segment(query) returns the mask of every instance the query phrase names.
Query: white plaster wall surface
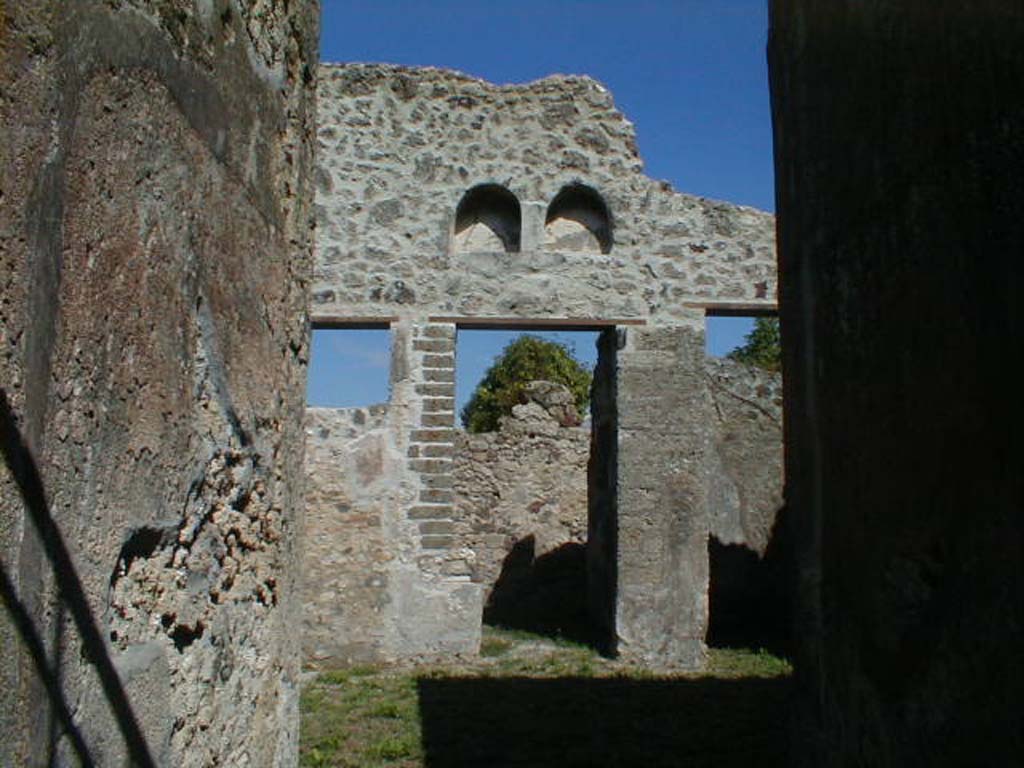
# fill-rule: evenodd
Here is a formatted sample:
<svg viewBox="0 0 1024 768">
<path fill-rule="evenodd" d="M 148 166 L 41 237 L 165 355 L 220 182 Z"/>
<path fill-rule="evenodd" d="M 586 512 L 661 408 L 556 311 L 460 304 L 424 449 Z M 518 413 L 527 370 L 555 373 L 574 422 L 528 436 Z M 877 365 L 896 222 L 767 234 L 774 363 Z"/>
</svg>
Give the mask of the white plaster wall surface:
<svg viewBox="0 0 1024 768">
<path fill-rule="evenodd" d="M 615 107 L 610 93 L 591 78 L 557 75 L 525 85 L 496 86 L 453 71 L 356 64 L 320 67 L 317 184 L 318 251 L 313 290 L 312 316 L 419 316 L 425 312 L 443 316 L 629 318 L 671 323 L 694 311 L 686 304 L 738 303 L 773 307 L 775 300 L 774 216 L 761 211 L 684 194 L 644 175 L 632 125 Z M 487 183 L 505 186 L 520 200 L 522 219 L 521 252 L 505 253 L 497 239 L 466 231 L 457 248 L 453 228 L 456 208 L 467 189 Z M 545 232 L 546 208 L 565 185 L 583 183 L 601 194 L 611 215 L 614 241 L 609 253 L 598 252 L 593 238 L 570 236 L 562 220 Z"/>
</svg>

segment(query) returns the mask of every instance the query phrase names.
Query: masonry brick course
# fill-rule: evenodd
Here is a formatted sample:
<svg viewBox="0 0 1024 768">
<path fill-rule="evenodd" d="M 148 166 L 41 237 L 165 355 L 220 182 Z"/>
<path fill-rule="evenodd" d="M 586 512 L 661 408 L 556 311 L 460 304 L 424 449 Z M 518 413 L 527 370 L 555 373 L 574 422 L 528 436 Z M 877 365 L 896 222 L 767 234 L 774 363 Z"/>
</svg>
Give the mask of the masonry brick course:
<svg viewBox="0 0 1024 768">
<path fill-rule="evenodd" d="M 422 373 L 424 381 L 429 382 L 454 382 L 454 368 L 425 368 Z"/>
<path fill-rule="evenodd" d="M 450 443 L 455 439 L 456 431 L 452 428 L 433 428 L 431 429 L 415 429 L 410 432 L 410 439 L 422 443 Z"/>
<path fill-rule="evenodd" d="M 411 507 L 408 512 L 409 519 L 450 519 L 452 512 L 452 507 L 448 504 L 434 504 L 430 505 L 422 505 Z"/>
<path fill-rule="evenodd" d="M 455 348 L 455 341 L 438 339 L 418 339 L 413 340 L 413 348 L 415 351 L 435 353 L 443 353 L 454 352 Z"/>
<path fill-rule="evenodd" d="M 421 416 L 420 423 L 422 426 L 430 428 L 437 428 L 450 427 L 454 422 L 454 414 L 450 413 L 426 413 Z"/>
</svg>

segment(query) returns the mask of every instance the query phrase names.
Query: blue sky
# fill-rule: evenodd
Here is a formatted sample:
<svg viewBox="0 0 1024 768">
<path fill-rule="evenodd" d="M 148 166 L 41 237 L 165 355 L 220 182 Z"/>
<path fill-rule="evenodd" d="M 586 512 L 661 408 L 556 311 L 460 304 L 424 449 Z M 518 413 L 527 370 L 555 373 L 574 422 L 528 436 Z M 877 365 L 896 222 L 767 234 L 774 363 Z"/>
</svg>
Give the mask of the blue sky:
<svg viewBox="0 0 1024 768">
<path fill-rule="evenodd" d="M 767 10 L 765 0 L 672 0 L 620 2 L 569 0 L 520 0 L 515 3 L 389 0 L 322 0 L 321 58 L 325 61 L 372 61 L 450 67 L 497 83 L 526 82 L 554 73 L 588 74 L 611 89 L 617 105 L 636 126 L 639 146 L 648 176 L 669 181 L 680 191 L 774 211 L 774 187 L 766 60 Z M 314 333 L 309 391 L 309 403 L 335 406 L 367 404 L 387 400 L 387 332 L 336 331 Z M 508 337 L 478 331 L 461 333 L 458 354 L 459 396 L 465 399 Z M 720 355 L 739 344 L 752 323 L 746 319 L 717 318 L 708 323 L 709 351 Z M 593 361 L 592 341 L 575 340 L 578 359 Z"/>
</svg>

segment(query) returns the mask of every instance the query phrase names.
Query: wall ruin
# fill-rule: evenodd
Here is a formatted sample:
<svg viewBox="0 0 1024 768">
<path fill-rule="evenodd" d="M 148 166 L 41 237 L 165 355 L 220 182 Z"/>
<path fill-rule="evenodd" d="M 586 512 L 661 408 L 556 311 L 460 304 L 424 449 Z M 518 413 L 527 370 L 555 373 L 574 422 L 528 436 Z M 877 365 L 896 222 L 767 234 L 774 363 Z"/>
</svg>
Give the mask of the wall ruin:
<svg viewBox="0 0 1024 768">
<path fill-rule="evenodd" d="M 308 331 L 306 309 L 311 249 L 314 89 L 318 31 L 317 6 L 124 0 L 56 4 L 27 0 L 0 6 L 0 377 L 4 468 L 0 473 L 0 563 L 5 611 L 0 621 L 0 688 L 6 692 L 0 719 L 0 765 L 294 765 L 297 759 L 298 657 L 288 629 L 296 624 L 296 541 L 301 512 L 302 399 Z"/>
<path fill-rule="evenodd" d="M 387 657 L 390 602 L 388 564 L 396 555 L 396 542 L 385 527 L 386 510 L 393 499 L 393 485 L 389 477 L 401 460 L 391 441 L 387 406 L 380 405 L 367 408 L 334 409 L 312 408 L 306 412 L 306 533 L 303 544 L 304 562 L 317 564 L 302 597 L 304 663 L 313 666 L 329 663 L 355 664 Z"/>
<path fill-rule="evenodd" d="M 608 92 L 589 78 L 557 76 L 522 86 L 495 86 L 454 72 L 380 65 L 331 65 L 320 68 L 317 181 L 317 260 L 314 274 L 312 320 L 321 326 L 388 325 L 394 336 L 390 408 L 395 449 L 407 458 L 394 477 L 395 494 L 382 523 L 403 546 L 390 565 L 394 656 L 476 651 L 483 592 L 471 577 L 474 552 L 457 536 L 453 489 L 455 336 L 459 327 L 512 327 L 627 328 L 619 355 L 617 417 L 623 449 L 614 472 L 618 515 L 639 515 L 622 529 L 648 523 L 664 535 L 665 546 L 624 539 L 614 551 L 619 594 L 634 596 L 613 607 L 615 641 L 621 653 L 665 665 L 697 666 L 702 662 L 706 609 L 708 524 L 703 473 L 709 399 L 702 381 L 705 312 L 729 310 L 771 311 L 775 296 L 773 218 L 767 213 L 677 193 L 643 175 L 632 127 L 616 109 Z M 307 592 L 317 584 L 316 563 L 307 563 Z M 669 415 L 661 432 L 647 421 L 655 412 Z M 679 469 L 651 476 L 651 461 Z"/>
<path fill-rule="evenodd" d="M 707 358 L 705 376 L 712 400 L 712 448 L 708 455 L 709 563 L 710 571 L 708 643 L 717 646 L 763 647 L 789 657 L 792 653 L 792 538 L 788 528 L 783 497 L 782 375 L 727 359 Z"/>
<path fill-rule="evenodd" d="M 581 426 L 567 388 L 538 381 L 527 390 L 528 401 L 514 407 L 512 415 L 503 419 L 499 431 L 473 434 L 461 431 L 456 435 L 454 473 L 458 519 L 476 555 L 472 575 L 475 581 L 492 585 L 499 575 L 502 561 L 516 542 L 532 534 L 537 554 L 546 553 L 566 542 L 585 542 L 587 506 L 586 473 L 590 450 L 590 428 Z M 563 402 L 552 402 L 562 395 L 572 416 L 566 420 Z"/>
<path fill-rule="evenodd" d="M 128 700 L 157 758 L 168 765 L 294 762 L 294 658 L 281 630 L 295 627 L 290 598 L 303 350 L 314 5 L 290 17 L 280 5 L 86 0 L 59 6 L 30 0 L 0 6 L 0 367 L 4 403 L 0 554 L 7 612 L 0 623 L 0 684 L 13 704 L 0 710 L 0 763 L 71 762 L 71 752 L 102 765 L 124 762 L 123 722 L 106 710 L 93 662 L 106 657 L 127 681 Z M 1021 609 L 1019 398 L 1007 391 L 1022 332 L 1015 294 L 1020 284 L 1022 127 L 1017 101 L 1024 22 L 1019 4 L 772 0 L 772 67 L 786 336 L 788 491 L 800 555 L 800 655 L 796 668 L 806 712 L 797 730 L 798 762 L 806 765 L 1015 765 L 1024 762 L 1019 726 Z M 466 317 L 581 319 L 595 305 L 606 320 L 674 317 L 687 327 L 718 301 L 771 305 L 770 258 L 745 261 L 735 226 L 759 231 L 749 237 L 767 244 L 765 217 L 674 194 L 641 176 L 630 133 L 598 86 L 577 78 L 579 99 L 560 97 L 558 82 L 501 90 L 449 74 L 357 68 L 338 78 L 338 120 L 324 144 L 362 130 L 352 158 L 318 177 L 323 195 L 337 194 L 317 291 L 320 322 L 352 318 L 358 309 L 388 323 L 402 336 L 394 433 L 408 472 L 400 505 L 386 519 L 404 521 L 415 490 L 438 491 L 421 511 L 443 515 L 448 472 L 442 455 L 454 442 L 442 417 L 411 440 L 414 418 L 447 413 L 446 361 L 424 355 L 451 352 L 450 337 Z M 471 232 L 455 249 L 475 256 L 423 280 L 401 255 L 453 266 L 447 233 L 463 184 L 527 179 L 520 228 Z M 572 227 L 588 215 L 546 221 L 546 203 L 576 177 L 603 191 L 616 227 Z M 402 133 L 386 116 L 424 90 L 448 110 L 421 108 L 438 125 L 446 123 L 453 139 L 443 145 L 406 131 L 403 146 L 388 145 L 387 133 Z M 473 136 L 493 125 L 492 99 L 525 100 L 534 128 L 512 125 L 516 153 L 494 153 Z M 428 322 L 412 311 L 417 295 L 446 307 L 448 289 L 484 280 L 479 294 L 454 290 L 449 322 Z M 396 194 L 390 162 L 427 187 L 436 215 L 420 218 L 417 195 Z M 83 654 L 77 618 L 83 608 L 118 635 Z M 151 556 L 173 548 L 199 578 L 165 590 L 169 568 Z M 424 239 L 395 226 L 364 249 L 358 244 L 371 225 L 385 228 L 413 209 Z M 613 484 L 619 474 L 614 452 L 591 484 Z M 605 331 L 605 367 L 615 369 L 615 331 Z M 34 531 L 52 521 L 63 536 L 37 541 Z M 75 567 L 50 574 L 63 551 Z M 411 537 L 413 555 L 434 548 Z M 618 394 L 607 386 L 601 398 L 613 406 Z M 615 432 L 614 413 L 597 426 Z M 29 645 L 46 661 L 34 669 Z M 277 572 L 276 586 L 254 577 Z"/>
<path fill-rule="evenodd" d="M 483 589 L 483 621 L 599 644 L 603 641 L 587 612 L 588 469 L 594 454 L 590 423 L 582 423 L 565 386 L 537 381 L 526 389 L 527 402 L 514 407 L 496 432 L 472 434 L 457 430 L 452 454 L 454 506 L 452 520 L 433 533 L 452 537 L 467 559 L 449 567 L 450 575 L 463 576 Z M 388 407 L 307 409 L 307 506 L 305 556 L 311 575 L 304 597 L 304 659 L 315 667 L 396 659 L 395 620 L 388 565 L 399 556 L 400 541 L 383 525 L 396 488 L 391 474 L 403 458 L 393 447 Z M 776 591 L 789 585 L 766 583 L 767 574 L 777 579 L 774 563 L 766 565 L 782 500 L 781 376 L 736 362 L 707 356 L 701 385 L 710 391 L 713 412 L 709 422 L 710 447 L 704 467 L 710 536 L 747 557 L 722 560 L 718 589 L 720 610 L 749 613 L 739 619 L 761 624 L 760 630 L 786 624 L 789 615 L 766 615 L 781 608 Z"/>
<path fill-rule="evenodd" d="M 724 545 L 742 545 L 763 558 L 771 544 L 776 513 L 783 506 L 782 487 L 782 419 L 783 391 L 781 374 L 724 358 L 707 357 L 705 363 L 705 379 L 711 398 L 713 438 L 709 461 L 708 484 L 711 535 Z"/>
</svg>

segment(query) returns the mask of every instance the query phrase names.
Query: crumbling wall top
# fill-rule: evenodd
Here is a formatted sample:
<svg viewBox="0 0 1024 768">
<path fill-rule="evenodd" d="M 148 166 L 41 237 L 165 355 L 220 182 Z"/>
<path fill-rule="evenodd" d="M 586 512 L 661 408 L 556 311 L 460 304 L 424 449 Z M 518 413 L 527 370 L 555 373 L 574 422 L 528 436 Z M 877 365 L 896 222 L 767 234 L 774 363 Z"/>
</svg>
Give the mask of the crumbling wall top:
<svg viewBox="0 0 1024 768">
<path fill-rule="evenodd" d="M 645 177 L 632 124 L 618 111 L 608 90 L 588 77 L 556 75 L 523 85 L 498 86 L 449 70 L 377 64 L 322 65 L 319 88 L 318 255 L 314 288 L 314 319 L 350 317 L 463 317 L 628 319 L 673 323 L 693 317 L 695 309 L 720 306 L 772 309 L 775 301 L 774 218 L 765 212 L 675 192 L 668 184 Z"/>
</svg>

